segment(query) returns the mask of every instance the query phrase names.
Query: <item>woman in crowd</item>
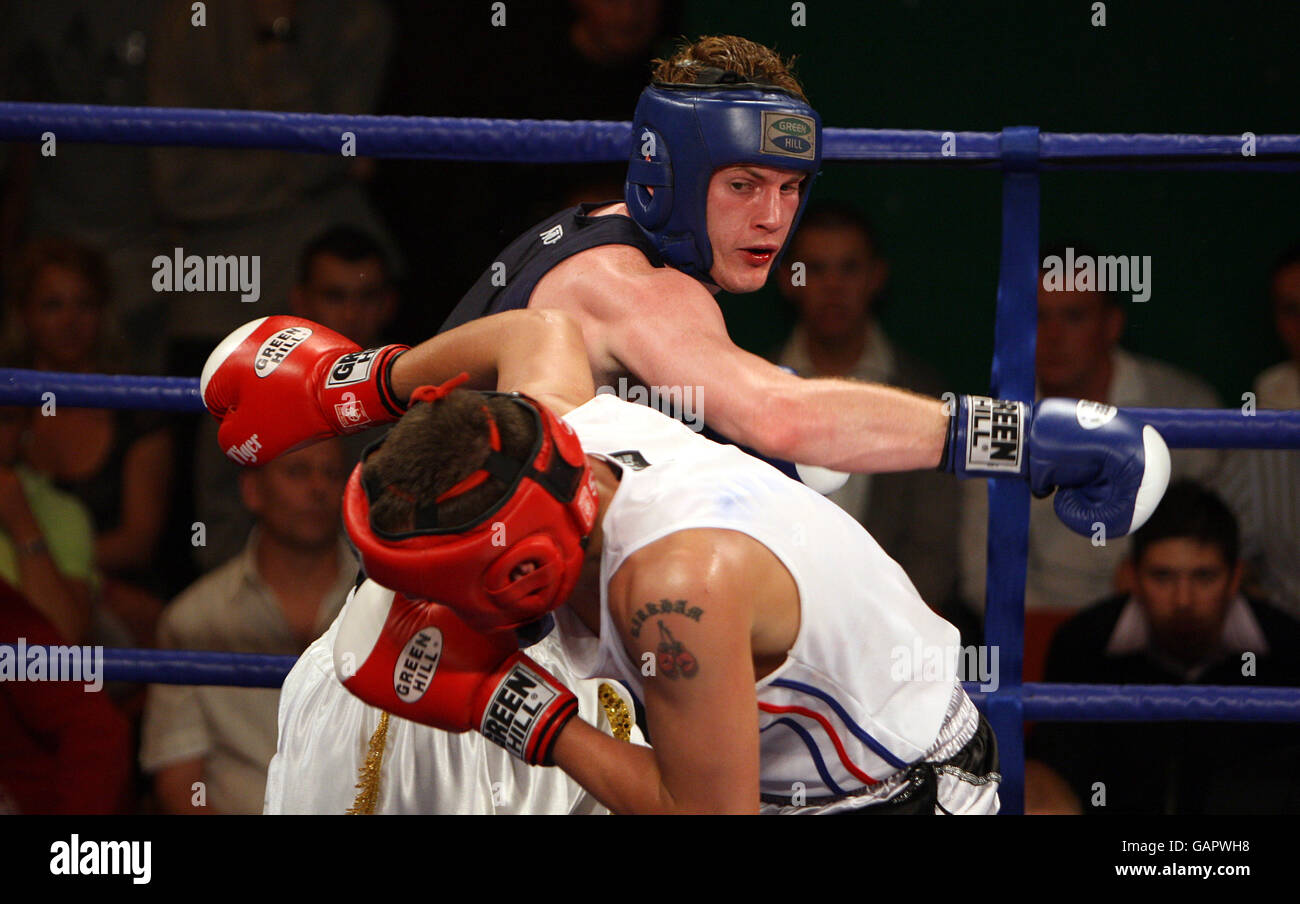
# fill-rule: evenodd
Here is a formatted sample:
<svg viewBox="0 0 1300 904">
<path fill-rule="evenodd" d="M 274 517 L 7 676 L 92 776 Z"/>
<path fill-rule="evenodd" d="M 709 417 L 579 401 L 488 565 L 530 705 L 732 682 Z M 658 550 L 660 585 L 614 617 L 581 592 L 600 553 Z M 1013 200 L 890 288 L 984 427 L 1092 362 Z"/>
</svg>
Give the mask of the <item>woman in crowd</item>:
<svg viewBox="0 0 1300 904">
<path fill-rule="evenodd" d="M 33 467 L 49 475 L 55 485 L 79 498 L 90 512 L 95 532 L 94 562 L 105 577 L 100 615 L 92 629 L 105 642 L 120 644 L 149 644 L 161 602 L 144 588 L 150 585 L 149 571 L 166 518 L 173 467 L 173 441 L 162 417 L 155 413 L 66 407 L 56 398 L 41 407 L 41 416 L 34 417 L 24 438 L 23 456 Z M 65 239 L 49 238 L 32 241 L 20 255 L 6 309 L 6 365 L 40 370 L 81 373 L 122 373 L 129 350 L 113 327 L 108 311 L 111 289 L 104 260 L 93 249 Z"/>
</svg>

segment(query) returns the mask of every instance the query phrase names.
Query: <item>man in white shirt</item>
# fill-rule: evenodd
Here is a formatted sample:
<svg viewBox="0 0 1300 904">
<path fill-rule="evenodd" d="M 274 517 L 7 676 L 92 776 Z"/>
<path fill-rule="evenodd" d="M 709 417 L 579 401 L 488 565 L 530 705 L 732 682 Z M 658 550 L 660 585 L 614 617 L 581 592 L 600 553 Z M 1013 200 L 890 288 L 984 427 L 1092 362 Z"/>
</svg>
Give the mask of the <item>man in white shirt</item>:
<svg viewBox="0 0 1300 904">
<path fill-rule="evenodd" d="M 1289 449 L 1270 450 L 1233 450 L 1228 454 L 1216 488 L 1234 510 L 1242 529 L 1242 556 L 1252 566 L 1248 580 L 1257 584 L 1268 598 L 1292 615 L 1300 618 L 1300 557 L 1295 553 L 1300 546 L 1300 451 Z M 1257 408 L 1300 410 L 1300 243 L 1285 251 L 1274 266 L 1269 283 L 1276 333 L 1289 354 L 1288 359 L 1261 372 L 1254 382 Z"/>
<path fill-rule="evenodd" d="M 1163 362 L 1129 352 L 1118 346 L 1126 320 L 1121 300 L 1110 293 L 1093 291 L 1050 291 L 1040 282 L 1036 365 L 1038 397 L 1065 396 L 1096 399 L 1120 407 L 1167 407 L 1212 408 L 1220 406 L 1214 390 L 1202 379 Z M 1030 506 L 1029 555 L 1025 596 L 1026 610 L 1074 611 L 1113 590 L 1115 572 L 1129 551 L 1127 538 L 1081 535 L 1065 528 L 1055 516 L 1050 499 L 1033 499 Z M 961 598 L 982 611 L 985 594 L 988 507 L 986 487 L 968 482 L 962 485 L 961 539 Z M 1220 456 L 1216 450 L 1176 450 L 1171 452 L 1172 476 L 1207 480 L 1217 469 Z"/>
<path fill-rule="evenodd" d="M 159 624 L 160 647 L 296 656 L 333 621 L 353 584 L 358 563 L 340 532 L 340 503 L 347 473 L 340 442 L 333 440 L 294 452 L 241 475 L 242 499 L 258 522 L 241 553 L 200 579 L 170 604 Z M 273 689 L 211 686 L 151 685 L 146 707 L 140 758 L 143 769 L 154 776 L 155 791 L 164 813 L 260 813 L 267 766 L 276 748 L 278 691 Z"/>
</svg>

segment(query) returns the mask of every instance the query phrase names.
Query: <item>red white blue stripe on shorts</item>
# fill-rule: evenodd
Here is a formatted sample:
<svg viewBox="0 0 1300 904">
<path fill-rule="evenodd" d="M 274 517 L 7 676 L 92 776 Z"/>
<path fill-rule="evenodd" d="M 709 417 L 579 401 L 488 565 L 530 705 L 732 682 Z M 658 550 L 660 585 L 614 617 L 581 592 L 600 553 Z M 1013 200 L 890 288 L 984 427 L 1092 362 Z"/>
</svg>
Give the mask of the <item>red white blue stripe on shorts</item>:
<svg viewBox="0 0 1300 904">
<path fill-rule="evenodd" d="M 816 722 L 831 742 L 844 769 L 868 786 L 875 786 L 879 781 L 853 762 L 847 753 L 835 724 L 821 713 L 802 705 L 782 705 L 760 702 L 759 707 L 763 713 L 785 716 L 775 720 L 760 730 L 764 732 L 778 725 L 786 727 L 796 734 L 806 746 L 824 785 L 836 795 L 846 795 L 854 792 L 843 788 L 833 780 L 817 742 L 805 726 L 789 716 L 803 716 Z M 777 679 L 769 683 L 768 687 L 779 687 L 815 697 L 826 705 L 853 736 L 883 760 L 898 769 L 905 768 L 908 764 L 892 753 L 853 720 L 840 704 L 826 692 L 811 685 L 787 679 Z"/>
</svg>

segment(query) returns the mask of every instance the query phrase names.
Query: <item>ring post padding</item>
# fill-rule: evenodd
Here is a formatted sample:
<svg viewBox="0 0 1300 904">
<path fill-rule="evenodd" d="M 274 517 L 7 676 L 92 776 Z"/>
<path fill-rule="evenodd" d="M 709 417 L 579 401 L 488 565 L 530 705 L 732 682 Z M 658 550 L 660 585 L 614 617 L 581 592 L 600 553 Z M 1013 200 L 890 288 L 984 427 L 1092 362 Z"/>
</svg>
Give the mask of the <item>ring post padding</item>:
<svg viewBox="0 0 1300 904">
<path fill-rule="evenodd" d="M 989 511 L 985 630 L 984 643 L 998 650 L 1000 670 L 998 689 L 989 696 L 987 715 L 997 735 L 1003 780 L 1000 792 L 1003 813 L 1022 814 L 1024 786 L 1023 718 L 1019 693 L 1023 679 L 1024 591 L 1027 570 L 1029 485 L 1021 479 L 993 479 L 988 481 Z M 995 345 L 990 386 L 993 397 L 1033 402 L 1035 382 L 1034 367 L 1037 303 L 1039 218 L 1039 131 L 1033 127 L 1010 127 L 1002 131 L 1002 243 L 995 320 Z"/>
</svg>

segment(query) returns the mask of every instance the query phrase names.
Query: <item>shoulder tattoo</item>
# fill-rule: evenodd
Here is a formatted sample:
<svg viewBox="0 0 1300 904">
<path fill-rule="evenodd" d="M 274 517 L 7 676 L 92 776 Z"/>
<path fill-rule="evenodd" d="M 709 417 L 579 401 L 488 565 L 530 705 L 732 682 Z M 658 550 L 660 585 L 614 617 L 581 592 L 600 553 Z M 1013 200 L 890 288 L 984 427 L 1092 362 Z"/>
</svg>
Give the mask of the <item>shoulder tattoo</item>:
<svg viewBox="0 0 1300 904">
<path fill-rule="evenodd" d="M 699 622 L 703 614 L 702 608 L 689 605 L 688 601 L 680 599 L 676 600 L 662 599 L 657 602 L 650 602 L 642 606 L 633 614 L 630 624 L 630 633 L 633 638 L 638 638 L 645 621 L 656 615 L 680 614 L 695 621 Z"/>
</svg>

